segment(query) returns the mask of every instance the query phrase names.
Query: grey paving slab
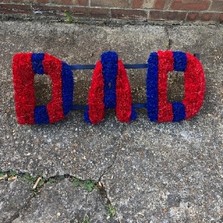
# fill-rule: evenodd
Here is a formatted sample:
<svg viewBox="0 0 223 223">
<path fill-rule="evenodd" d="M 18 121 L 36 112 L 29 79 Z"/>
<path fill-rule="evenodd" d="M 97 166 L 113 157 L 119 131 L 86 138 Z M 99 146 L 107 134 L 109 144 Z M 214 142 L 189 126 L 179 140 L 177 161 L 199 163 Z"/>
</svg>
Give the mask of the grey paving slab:
<svg viewBox="0 0 223 223">
<path fill-rule="evenodd" d="M 81 188 L 75 188 L 73 184 L 69 180 L 65 179 L 65 180 L 59 183 L 55 184 L 47 184 L 44 189 L 36 198 L 32 200 L 29 207 L 22 211 L 20 213 L 19 217 L 12 222 L 15 223 L 41 223 L 45 222 L 50 223 L 64 223 L 95 222 L 99 223 L 108 222 L 115 223 L 115 220 L 110 218 L 108 214 L 105 206 L 102 199 L 97 190 L 95 190 L 90 193 L 86 191 Z"/>
<path fill-rule="evenodd" d="M 23 209 L 32 197 L 32 195 L 31 186 L 21 180 L 15 180 L 11 181 L 0 181 L 0 222 L 8 223 L 12 222 L 13 219 L 18 217 L 19 215 L 20 210 Z"/>
<path fill-rule="evenodd" d="M 141 128 L 137 128 L 134 124 L 127 126 L 122 135 L 122 142 L 117 155 L 117 159 L 112 168 L 102 179 L 108 189 L 108 193 L 112 203 L 116 207 L 120 222 L 214 222 L 222 222 L 223 216 L 223 168 L 222 170 L 223 159 L 223 79 L 221 59 L 223 55 L 222 51 L 223 45 L 222 37 L 223 32 L 222 28 L 213 27 L 185 26 L 172 27 L 168 29 L 169 35 L 172 43 L 171 48 L 175 50 L 182 50 L 192 52 L 199 52 L 206 71 L 207 87 L 206 97 L 204 106 L 199 115 L 191 120 L 176 124 L 145 124 L 142 118 L 136 123 Z"/>
<path fill-rule="evenodd" d="M 11 63 L 13 54 L 21 51 L 48 52 L 60 58 L 69 63 L 95 63 L 99 58 L 102 51 L 112 49 L 117 51 L 125 62 L 145 62 L 150 51 L 160 48 L 166 48 L 168 41 L 163 27 L 149 26 L 142 26 L 138 27 L 134 26 L 114 27 L 99 26 L 58 24 L 54 23 L 50 24 L 33 22 L 0 22 L 1 58 L 1 79 L 0 96 L 1 100 L 0 107 L 1 113 L 0 120 L 0 124 L 2 128 L 0 135 L 1 148 L 0 153 L 0 161 L 2 170 L 16 169 L 26 172 L 48 176 L 58 174 L 69 173 L 80 177 L 84 179 L 91 178 L 97 180 L 107 167 L 111 165 L 120 141 L 119 138 L 126 126 L 117 122 L 112 115 L 109 120 L 95 127 L 87 125 L 83 120 L 83 112 L 74 112 L 68 116 L 66 120 L 57 124 L 48 126 L 19 126 L 16 122 L 14 108 Z M 76 77 L 77 98 L 84 94 L 78 101 L 86 101 L 87 93 L 87 88 L 82 89 L 85 81 L 89 81 L 91 76 L 86 73 L 78 73 Z M 146 119 L 144 123 L 148 123 Z"/>
<path fill-rule="evenodd" d="M 50 24 L 34 22 L 0 22 L 1 66 L 0 85 L 0 123 L 1 127 L 0 138 L 1 147 L 0 152 L 0 169 L 4 170 L 15 169 L 37 175 L 49 176 L 66 173 L 85 179 L 101 180 L 105 187 L 109 198 L 116 211 L 116 217 L 119 222 L 206 222 L 221 222 L 223 218 L 223 124 L 223 73 L 222 57 L 223 41 L 223 26 L 205 26 L 195 25 L 175 26 L 159 25 L 110 27 L 89 25 Z M 191 120 L 178 123 L 155 124 L 148 121 L 145 112 L 139 112 L 138 120 L 128 125 L 117 122 L 111 112 L 106 121 L 96 126 L 90 126 L 84 123 L 82 112 L 72 112 L 64 121 L 54 125 L 44 126 L 19 126 L 16 122 L 13 101 L 13 91 L 10 66 L 12 55 L 19 51 L 46 51 L 70 63 L 94 63 L 103 50 L 112 49 L 116 50 L 125 62 L 146 62 L 149 52 L 169 48 L 194 52 L 199 52 L 206 72 L 207 84 L 207 90 L 204 106 L 198 115 Z M 100 203 L 97 190 L 93 191 L 90 200 L 91 208 L 86 200 L 87 194 L 81 190 L 73 189 L 68 181 L 64 181 L 52 186 L 48 185 L 25 212 L 21 212 L 17 222 L 36 222 L 38 216 L 43 222 L 60 220 L 66 222 L 77 219 L 76 212 L 82 217 L 86 212 L 92 216 L 92 222 L 105 221 L 106 214 Z M 134 95 L 134 100 L 145 100 L 145 74 L 138 72 L 130 72 Z M 86 100 L 87 90 L 90 81 L 86 74 L 78 72 L 75 77 L 78 96 L 76 100 L 82 103 Z M 83 202 L 83 206 L 78 211 L 78 206 Z M 56 203 L 61 211 L 56 212 Z M 70 203 L 71 209 L 67 208 Z M 139 73 L 142 77 L 138 78 Z M 76 202 L 73 197 L 77 198 Z"/>
</svg>

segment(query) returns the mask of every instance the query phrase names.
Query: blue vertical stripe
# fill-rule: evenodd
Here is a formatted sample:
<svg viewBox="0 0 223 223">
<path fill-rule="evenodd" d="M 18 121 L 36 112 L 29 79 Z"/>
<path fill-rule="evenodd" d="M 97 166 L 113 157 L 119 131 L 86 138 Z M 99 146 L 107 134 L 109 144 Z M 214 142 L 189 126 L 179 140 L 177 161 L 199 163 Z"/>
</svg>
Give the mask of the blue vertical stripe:
<svg viewBox="0 0 223 223">
<path fill-rule="evenodd" d="M 116 52 L 112 51 L 106 51 L 108 52 L 104 52 L 101 56 L 102 70 L 104 81 L 104 100 L 105 108 L 108 109 L 110 108 L 111 109 L 116 107 L 116 81 L 118 70 L 118 56 Z"/>
<path fill-rule="evenodd" d="M 173 110 L 173 114 L 174 118 L 173 117 L 173 122 L 178 122 L 184 120 L 186 116 L 185 111 L 185 107 L 183 103 L 179 102 L 173 102 L 172 105 Z"/>
<path fill-rule="evenodd" d="M 37 74 L 44 74 L 44 68 L 42 63 L 44 59 L 44 53 L 33 53 L 32 56 L 32 68 L 34 73 Z"/>
<path fill-rule="evenodd" d="M 174 70 L 177 71 L 181 72 L 185 72 L 185 71 L 187 67 L 187 57 L 185 53 L 184 52 L 176 51 L 174 53 L 173 51 L 174 63 Z M 178 122 L 184 120 L 186 116 L 185 107 L 183 103 L 181 102 L 174 102 L 172 103 L 173 115 L 173 120 L 174 122 Z"/>
<path fill-rule="evenodd" d="M 89 115 L 89 107 L 88 105 L 84 111 L 84 118 L 85 122 L 91 124 L 90 118 Z"/>
<path fill-rule="evenodd" d="M 179 71 L 184 72 L 186 70 L 187 64 L 187 58 L 185 53 L 180 51 L 175 51 L 173 52 L 174 62 L 174 69 L 175 71 Z"/>
<path fill-rule="evenodd" d="M 44 106 L 36 106 L 34 112 L 34 116 L 35 124 L 48 124 L 49 122 L 49 118 L 47 110 L 47 107 L 43 105 Z"/>
<path fill-rule="evenodd" d="M 130 120 L 133 121 L 137 119 L 137 113 L 134 107 L 132 105 L 131 113 Z"/>
<path fill-rule="evenodd" d="M 68 112 L 72 109 L 73 103 L 74 83 L 73 79 L 73 75 L 72 70 L 71 70 L 69 65 L 64 62 L 62 62 L 62 93 L 63 109 L 64 115 L 68 114 Z"/>
<path fill-rule="evenodd" d="M 34 116 L 35 124 L 48 124 L 49 122 L 49 118 L 47 110 L 47 107 L 44 105 L 40 105 L 42 106 L 36 106 L 34 110 Z M 44 61 L 44 53 L 33 53 L 32 56 L 32 68 L 34 73 L 37 74 L 44 74 L 43 59 Z"/>
<path fill-rule="evenodd" d="M 147 108 L 148 116 L 150 120 L 155 122 L 158 121 L 158 55 L 156 52 L 152 52 L 154 53 L 151 53 L 149 58 L 148 61 L 148 67 L 146 84 L 147 92 L 146 90 L 147 98 Z"/>
</svg>

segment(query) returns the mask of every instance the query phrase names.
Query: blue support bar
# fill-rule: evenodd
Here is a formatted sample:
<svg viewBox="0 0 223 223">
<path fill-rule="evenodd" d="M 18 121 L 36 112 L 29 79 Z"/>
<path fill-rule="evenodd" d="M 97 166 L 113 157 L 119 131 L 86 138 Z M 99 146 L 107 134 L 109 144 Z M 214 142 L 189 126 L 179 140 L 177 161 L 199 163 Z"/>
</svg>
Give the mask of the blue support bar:
<svg viewBox="0 0 223 223">
<path fill-rule="evenodd" d="M 72 108 L 72 110 L 83 110 L 87 109 L 87 107 L 89 106 L 85 105 L 74 104 Z M 146 103 L 135 103 L 134 105 L 133 103 L 133 108 L 136 109 L 141 109 L 146 108 L 147 104 L 146 106 Z"/>
<path fill-rule="evenodd" d="M 95 68 L 95 65 L 91 64 L 87 65 L 75 64 L 77 65 L 70 65 L 70 68 L 73 70 L 90 70 Z M 148 64 L 126 64 L 124 65 L 126 69 L 146 69 L 148 68 Z"/>
<path fill-rule="evenodd" d="M 75 64 L 73 65 L 69 65 L 71 70 L 91 70 L 95 68 L 95 65 L 93 64 L 81 65 L 83 64 Z M 125 68 L 128 69 L 146 69 L 148 68 L 148 64 L 147 63 L 145 64 L 124 64 Z M 140 109 L 147 108 L 147 103 L 135 103 L 134 105 L 133 103 L 133 108 L 136 109 Z M 72 108 L 72 110 L 83 110 L 87 109 L 88 106 L 86 105 L 82 105 L 74 104 Z M 196 53 L 193 55 L 199 59 L 200 59 L 200 54 L 198 53 Z"/>
<path fill-rule="evenodd" d="M 81 65 L 83 64 L 77 64 L 73 65 L 70 65 L 70 68 L 73 70 L 91 70 L 95 68 L 95 65 L 93 64 Z M 145 64 L 124 64 L 125 68 L 128 69 L 146 69 L 148 68 L 148 64 L 147 63 Z M 199 53 L 195 53 L 194 56 L 198 58 L 199 59 L 200 59 L 200 55 Z"/>
</svg>

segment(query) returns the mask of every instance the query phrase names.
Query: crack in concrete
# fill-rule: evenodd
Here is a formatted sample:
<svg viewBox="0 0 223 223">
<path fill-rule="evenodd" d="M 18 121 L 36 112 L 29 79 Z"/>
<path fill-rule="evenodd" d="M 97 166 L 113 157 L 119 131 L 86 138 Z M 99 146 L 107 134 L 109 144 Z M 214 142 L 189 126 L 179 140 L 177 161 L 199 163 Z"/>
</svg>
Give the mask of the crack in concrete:
<svg viewBox="0 0 223 223">
<path fill-rule="evenodd" d="M 116 151 L 115 156 L 112 162 L 103 172 L 100 176 L 98 181 L 90 180 L 83 180 L 69 174 L 60 175 L 56 175 L 46 178 L 42 176 L 33 176 L 29 173 L 25 172 L 20 172 L 12 170 L 6 171 L 1 171 L 0 169 L 0 181 L 12 181 L 17 179 L 18 178 L 28 183 L 36 186 L 37 187 L 32 187 L 31 191 L 32 191 L 31 195 L 28 197 L 24 205 L 12 215 L 9 219 L 5 219 L 4 222 L 6 223 L 10 223 L 19 218 L 21 212 L 29 207 L 33 199 L 35 199 L 37 195 L 39 195 L 46 184 L 55 184 L 60 182 L 66 179 L 73 183 L 74 187 L 81 187 L 89 193 L 96 189 L 97 189 L 102 199 L 102 202 L 107 212 L 110 219 L 113 219 L 116 215 L 117 213 L 108 196 L 108 194 L 102 182 L 101 181 L 102 177 L 112 168 L 116 161 L 118 155 L 118 151 Z M 37 181 L 38 180 L 39 184 L 35 185 Z M 39 178 L 40 178 L 42 179 L 40 181 Z"/>
<path fill-rule="evenodd" d="M 109 172 L 109 171 L 114 165 L 117 159 L 118 154 L 118 150 L 116 148 L 116 150 L 113 161 L 112 162 L 108 167 L 106 167 L 102 174 L 100 176 L 98 180 L 98 182 L 100 182 L 103 176 L 108 172 Z"/>
<path fill-rule="evenodd" d="M 15 220 L 19 218 L 21 212 L 29 207 L 31 203 L 32 199 L 34 199 L 36 196 L 36 194 L 31 194 L 31 195 L 27 200 L 25 204 L 11 216 L 8 220 L 6 219 L 4 219 L 4 223 L 11 223 Z"/>
<path fill-rule="evenodd" d="M 14 171 L 10 170 L 12 171 L 0 171 L 0 180 L 8 181 L 12 181 L 17 179 L 18 177 L 24 181 L 28 183 L 32 183 L 32 186 L 36 184 L 37 180 L 40 184 L 36 186 L 36 188 L 32 187 L 31 191 L 32 191 L 31 195 L 26 200 L 24 205 L 20 208 L 8 219 L 4 219 L 4 223 L 11 223 L 18 218 L 23 210 L 27 209 L 30 205 L 32 201 L 32 200 L 36 198 L 36 196 L 40 194 L 42 190 L 41 189 L 48 183 L 58 183 L 64 180 L 65 179 L 67 179 L 73 183 L 74 187 L 81 187 L 89 193 L 95 189 L 97 185 L 97 182 L 92 180 L 83 180 L 69 174 L 59 175 L 55 175 L 47 178 L 41 177 L 42 180 L 43 181 L 39 181 L 38 178 L 40 178 L 40 176 L 34 177 L 29 173 L 19 172 Z"/>
<path fill-rule="evenodd" d="M 30 173 L 26 172 L 20 172 L 12 170 L 5 171 L 1 171 L 0 169 L 0 181 L 3 180 L 8 181 L 12 181 L 16 179 L 18 177 L 23 180 L 30 183 L 35 184 L 38 179 L 39 183 L 33 190 L 35 192 L 39 192 L 39 191 L 45 184 L 50 183 L 57 183 L 65 179 L 69 179 L 72 182 L 76 181 L 76 186 L 84 186 L 85 183 L 94 184 L 94 188 L 98 182 L 90 179 L 83 180 L 72 175 L 68 174 L 60 175 L 56 175 L 45 178 L 44 177 L 39 175 L 37 176 L 32 176 Z M 86 190 L 90 192 L 90 188 L 85 188 Z M 42 178 L 41 179 L 39 182 L 38 178 Z"/>
<path fill-rule="evenodd" d="M 165 26 L 164 29 L 167 36 L 168 41 L 167 48 L 169 51 L 172 47 L 173 43 L 173 41 L 170 37 L 169 28 L 171 27 Z"/>
<path fill-rule="evenodd" d="M 104 175 L 109 172 L 110 169 L 115 165 L 118 155 L 118 151 L 117 148 L 115 153 L 114 158 L 111 163 L 103 172 L 99 177 L 98 182 L 90 179 L 86 180 L 81 179 L 69 174 L 60 175 L 56 175 L 45 178 L 42 176 L 32 176 L 31 173 L 25 172 L 21 172 L 17 170 L 0 171 L 0 181 L 11 181 L 15 180 L 19 178 L 28 183 L 31 183 L 33 186 L 31 190 L 32 191 L 31 195 L 27 198 L 26 202 L 20 209 L 16 211 L 16 213 L 7 220 L 5 220 L 5 223 L 10 223 L 19 218 L 21 212 L 29 207 L 33 199 L 38 195 L 39 195 L 46 184 L 56 184 L 66 179 L 73 183 L 74 187 L 81 187 L 86 190 L 90 193 L 95 189 L 97 189 L 100 196 L 101 196 L 102 202 L 107 212 L 110 219 L 114 219 L 115 216 L 117 216 L 117 213 L 109 198 L 108 193 L 103 183 L 101 182 Z M 88 200 L 88 194 L 86 198 Z M 118 219 L 116 222 L 120 222 Z"/>
<path fill-rule="evenodd" d="M 118 150 L 116 149 L 115 155 L 113 160 L 111 164 L 106 168 L 100 176 L 97 183 L 97 187 L 98 191 L 106 210 L 107 210 L 108 214 L 108 215 L 112 220 L 114 217 L 118 217 L 117 211 L 116 210 L 110 199 L 107 191 L 106 188 L 102 182 L 102 179 L 109 171 L 115 164 L 118 156 Z M 120 223 L 119 219 L 118 221 L 117 219 L 116 222 Z"/>
<path fill-rule="evenodd" d="M 117 211 L 111 201 L 108 195 L 108 193 L 103 183 L 99 181 L 97 185 L 97 187 L 103 203 L 108 213 L 108 217 L 112 219 L 115 217 L 118 217 Z M 120 223 L 120 222 L 118 219 L 116 222 Z"/>
</svg>

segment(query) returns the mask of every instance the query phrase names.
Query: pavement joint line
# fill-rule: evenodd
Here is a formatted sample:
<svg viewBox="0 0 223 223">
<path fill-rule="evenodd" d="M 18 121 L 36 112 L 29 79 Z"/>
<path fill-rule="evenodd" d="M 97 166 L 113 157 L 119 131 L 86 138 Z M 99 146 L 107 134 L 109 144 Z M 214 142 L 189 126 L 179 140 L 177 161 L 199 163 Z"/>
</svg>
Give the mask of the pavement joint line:
<svg viewBox="0 0 223 223">
<path fill-rule="evenodd" d="M 39 195 L 46 184 L 55 184 L 67 179 L 72 182 L 74 187 L 80 187 L 88 192 L 87 196 L 87 200 L 89 193 L 96 189 L 97 189 L 98 193 L 102 200 L 102 203 L 107 213 L 107 219 L 113 219 L 118 216 L 117 211 L 110 199 L 106 188 L 102 182 L 103 176 L 108 173 L 111 168 L 115 165 L 118 156 L 118 152 L 117 148 L 115 153 L 114 158 L 111 163 L 103 172 L 99 177 L 98 181 L 89 180 L 83 180 L 69 174 L 60 175 L 56 175 L 46 178 L 42 176 L 32 176 L 31 173 L 25 172 L 21 172 L 17 170 L 10 170 L 4 171 L 0 170 L 0 181 L 11 181 L 16 180 L 20 178 L 26 182 L 32 184 L 32 192 L 30 196 L 24 206 L 23 206 L 8 220 L 4 223 L 10 223 L 19 217 L 20 213 L 25 209 L 29 207 L 33 199 L 35 199 L 37 195 Z M 118 219 L 117 221 L 119 223 L 121 222 Z"/>
<path fill-rule="evenodd" d="M 100 196 L 101 196 L 103 204 L 104 205 L 107 212 L 107 218 L 109 219 L 113 219 L 114 217 L 118 217 L 117 211 L 111 201 L 108 195 L 108 193 L 103 183 L 99 181 L 97 184 L 98 191 Z M 117 220 L 118 223 L 121 223 L 119 222 L 121 221 Z"/>
<path fill-rule="evenodd" d="M 98 182 L 101 182 L 102 179 L 105 174 L 108 173 L 109 170 L 115 165 L 118 155 L 118 151 L 117 149 L 114 155 L 114 159 L 113 159 L 111 164 L 106 168 L 100 176 L 98 180 Z"/>
<path fill-rule="evenodd" d="M 51 177 L 46 178 L 42 176 L 32 176 L 30 173 L 26 172 L 22 172 L 15 170 L 1 171 L 0 169 L 0 181 L 11 181 L 15 180 L 19 178 L 26 182 L 33 184 L 32 189 L 33 193 L 35 194 L 39 194 L 39 193 L 44 186 L 48 183 L 52 184 L 57 183 L 65 179 L 68 179 L 73 183 L 74 187 L 81 187 L 87 191 L 90 192 L 96 188 L 97 182 L 93 180 L 89 179 L 84 180 L 76 177 L 69 174 L 59 175 L 49 176 Z"/>
<path fill-rule="evenodd" d="M 115 156 L 112 162 L 103 172 L 100 176 L 97 183 L 97 187 L 99 194 L 101 197 L 103 201 L 103 203 L 108 214 L 108 219 L 113 219 L 114 217 L 118 217 L 117 211 L 112 203 L 110 199 L 107 191 L 105 186 L 104 185 L 102 181 L 103 176 L 107 174 L 111 168 L 115 165 L 118 155 L 118 151 L 116 148 Z M 117 220 L 118 223 L 121 223 L 119 222 L 121 221 Z"/>
<path fill-rule="evenodd" d="M 33 15 L 11 14 L 1 14 L 0 16 L 0 20 L 3 21 L 19 21 L 24 22 L 31 21 L 42 21 L 52 23 L 76 24 L 87 24 L 91 25 L 94 24 L 108 26 L 113 26 L 117 27 L 125 25 L 133 25 L 137 26 L 140 25 L 161 26 L 165 26 L 166 24 L 170 25 L 179 26 L 200 26 L 209 27 L 214 26 L 215 28 L 221 26 L 222 24 L 221 22 L 217 22 L 211 21 L 207 23 L 208 22 L 196 22 L 198 23 L 183 21 L 165 21 L 165 25 L 163 25 L 163 21 L 152 21 L 148 20 L 142 21 L 134 20 L 112 19 L 105 19 L 93 18 L 89 19 L 83 18 L 75 18 L 75 21 L 71 23 L 66 22 L 66 16 L 62 17 L 55 16 L 51 15 L 52 16 L 41 15 L 35 16 L 37 15 Z"/>
<path fill-rule="evenodd" d="M 173 41 L 170 37 L 169 28 L 171 27 L 165 26 L 164 29 L 167 36 L 168 43 L 167 48 L 169 50 L 171 50 L 173 43 Z"/>
<path fill-rule="evenodd" d="M 33 176 L 29 173 L 25 172 L 20 172 L 16 170 L 12 170 L 4 171 L 0 170 L 0 182 L 7 181 L 11 182 L 20 179 L 28 183 L 32 183 L 33 185 L 31 190 L 32 192 L 30 196 L 27 199 L 26 203 L 9 218 L 11 219 L 6 220 L 5 223 L 10 223 L 19 218 L 21 212 L 30 206 L 32 200 L 36 198 L 41 192 L 45 185 L 50 183 L 55 184 L 67 179 L 72 182 L 74 187 L 80 187 L 88 192 L 87 197 L 88 198 L 89 193 L 96 189 L 102 200 L 104 207 L 107 212 L 107 218 L 112 219 L 117 216 L 117 212 L 109 197 L 106 189 L 104 185 L 101 181 L 101 179 L 115 163 L 118 155 L 118 151 L 116 151 L 115 156 L 110 166 L 106 168 L 106 169 L 101 175 L 98 181 L 89 180 L 83 180 L 69 174 L 60 175 L 56 175 L 46 178 L 42 176 Z M 119 219 L 117 222 L 120 223 Z"/>
<path fill-rule="evenodd" d="M 30 205 L 33 198 L 34 199 L 36 196 L 34 193 L 32 194 L 27 198 L 26 202 L 20 209 L 15 212 L 16 213 L 12 215 L 9 219 L 4 221 L 4 223 L 11 223 L 18 218 L 19 218 L 21 212 L 26 209 L 29 208 Z"/>
</svg>

